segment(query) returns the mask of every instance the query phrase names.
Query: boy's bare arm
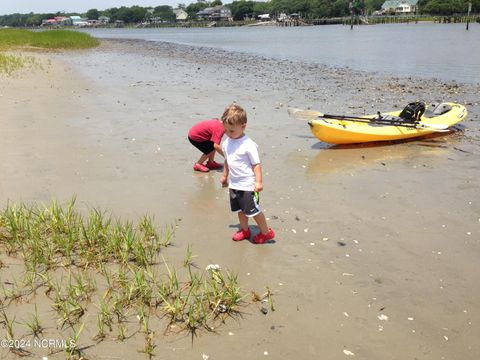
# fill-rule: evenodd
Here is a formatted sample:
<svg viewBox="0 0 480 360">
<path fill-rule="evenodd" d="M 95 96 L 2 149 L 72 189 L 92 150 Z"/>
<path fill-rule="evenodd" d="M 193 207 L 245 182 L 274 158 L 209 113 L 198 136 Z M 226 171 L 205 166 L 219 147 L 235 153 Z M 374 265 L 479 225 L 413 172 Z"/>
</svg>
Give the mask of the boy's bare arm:
<svg viewBox="0 0 480 360">
<path fill-rule="evenodd" d="M 214 145 L 213 146 L 216 151 L 223 157 L 224 157 L 224 155 L 221 145 L 214 143 Z"/>
<path fill-rule="evenodd" d="M 223 187 L 226 187 L 228 184 L 228 180 L 229 170 L 227 161 L 225 160 L 224 162 L 223 173 L 221 177 L 220 176 L 220 181 Z"/>
<path fill-rule="evenodd" d="M 255 175 L 255 184 L 254 191 L 255 191 L 259 192 L 263 190 L 263 186 L 262 171 L 261 164 L 256 164 L 253 166 L 253 170 Z"/>
</svg>

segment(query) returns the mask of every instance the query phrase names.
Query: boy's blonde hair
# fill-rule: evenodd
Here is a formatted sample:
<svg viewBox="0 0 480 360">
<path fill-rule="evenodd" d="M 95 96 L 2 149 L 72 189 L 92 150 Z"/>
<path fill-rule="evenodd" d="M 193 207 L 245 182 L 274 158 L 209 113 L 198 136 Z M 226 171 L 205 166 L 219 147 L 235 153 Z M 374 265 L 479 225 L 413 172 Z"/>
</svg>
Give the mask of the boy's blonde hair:
<svg viewBox="0 0 480 360">
<path fill-rule="evenodd" d="M 230 104 L 225 110 L 221 118 L 223 124 L 231 125 L 232 126 L 239 125 L 243 125 L 247 123 L 247 115 L 245 110 L 240 106 L 236 104 Z"/>
</svg>

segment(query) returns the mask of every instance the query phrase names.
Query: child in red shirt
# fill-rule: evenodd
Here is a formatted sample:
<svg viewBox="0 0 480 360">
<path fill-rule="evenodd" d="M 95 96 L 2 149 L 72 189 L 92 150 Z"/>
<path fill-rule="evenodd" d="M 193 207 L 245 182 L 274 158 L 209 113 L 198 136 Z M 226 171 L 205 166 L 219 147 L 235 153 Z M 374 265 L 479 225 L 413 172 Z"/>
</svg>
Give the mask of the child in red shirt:
<svg viewBox="0 0 480 360">
<path fill-rule="evenodd" d="M 212 169 L 218 169 L 222 167 L 222 165 L 214 161 L 215 152 L 217 152 L 224 157 L 223 151 L 220 145 L 224 132 L 224 127 L 222 121 L 218 119 L 212 119 L 210 120 L 206 120 L 196 124 L 189 130 L 188 137 L 190 143 L 202 152 L 202 156 L 200 158 L 194 165 L 193 169 L 202 172 L 207 172 Z M 206 165 L 203 164 L 207 161 Z"/>
</svg>

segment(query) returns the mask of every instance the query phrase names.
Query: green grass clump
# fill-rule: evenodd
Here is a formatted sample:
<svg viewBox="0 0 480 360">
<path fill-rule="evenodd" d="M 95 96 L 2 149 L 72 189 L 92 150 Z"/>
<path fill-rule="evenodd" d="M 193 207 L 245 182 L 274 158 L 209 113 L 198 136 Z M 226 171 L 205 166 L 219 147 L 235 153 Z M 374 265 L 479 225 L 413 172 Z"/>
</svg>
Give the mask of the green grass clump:
<svg viewBox="0 0 480 360">
<path fill-rule="evenodd" d="M 84 325 L 97 343 L 113 338 L 123 342 L 127 341 L 136 334 L 143 334 L 145 344 L 138 350 L 150 356 L 154 355 L 156 335 L 160 326 L 172 331 L 187 331 L 194 337 L 199 330 L 213 331 L 229 317 L 238 317 L 248 295 L 239 287 L 236 274 L 223 270 L 217 265 L 211 264 L 202 272 L 194 262 L 195 256 L 189 245 L 180 267 L 175 267 L 164 258 L 163 249 L 169 246 L 173 235 L 174 226 L 166 227 L 161 234 L 157 233 L 152 217 L 144 216 L 136 223 L 116 219 L 97 209 L 91 209 L 84 214 L 75 209 L 75 197 L 63 207 L 54 201 L 48 206 L 8 204 L 0 213 L 0 254 L 23 259 L 24 265 L 23 279 L 14 278 L 0 284 L 0 316 L 9 337 L 14 338 L 15 319 L 11 320 L 7 313 L 15 313 L 16 304 L 35 303 L 35 312 L 25 319 L 24 328 L 30 331 L 25 336 L 40 336 L 49 327 L 39 320 L 46 314 L 39 314 L 36 305 L 48 301 L 56 314 L 56 327 L 63 329 L 69 328 L 74 332 L 72 346 L 66 349 L 67 358 L 81 358 L 83 349 L 77 346 Z M 262 297 L 255 295 L 252 302 L 263 301 L 270 296 L 270 292 Z"/>
<path fill-rule="evenodd" d="M 82 267 L 93 267 L 100 268 L 102 263 L 111 262 L 124 264 L 134 263 L 140 266 L 145 266 L 153 263 L 162 246 L 167 246 L 171 237 L 171 229 L 168 228 L 163 239 L 153 230 L 152 218 L 144 216 L 136 227 L 130 222 L 114 219 L 98 209 L 92 209 L 86 218 L 74 209 L 75 198 L 65 208 L 54 202 L 48 207 L 42 208 L 37 206 L 17 205 L 8 205 L 0 214 L 0 240 L 9 254 L 21 253 L 24 259 L 28 259 L 29 270 L 36 272 L 70 264 Z"/>
<path fill-rule="evenodd" d="M 94 47 L 99 45 L 98 40 L 85 33 L 67 30 L 51 30 L 35 32 L 30 30 L 20 29 L 0 29 L 0 73 L 10 74 L 22 68 L 30 66 L 35 62 L 32 57 L 20 56 L 2 53 L 1 51 L 6 51 L 28 49 L 36 48 L 39 49 L 47 49 L 52 50 L 57 49 L 66 50 L 85 49 Z"/>
<path fill-rule="evenodd" d="M 20 57 L 11 55 L 8 55 L 0 53 L 0 73 L 3 72 L 9 74 L 23 67 L 25 63 L 24 59 Z"/>
<path fill-rule="evenodd" d="M 88 34 L 75 31 L 67 30 L 56 30 L 38 31 L 38 32 L 22 29 L 0 29 L 0 49 L 6 50 L 9 49 L 16 49 L 24 47 L 33 47 L 47 49 L 84 49 L 98 46 L 99 41 Z"/>
<path fill-rule="evenodd" d="M 10 75 L 16 71 L 23 68 L 29 68 L 27 69 L 36 68 L 42 69 L 43 67 L 41 63 L 37 61 L 34 57 L 25 55 L 18 55 L 4 54 L 0 53 L 0 74 L 3 73 Z"/>
</svg>

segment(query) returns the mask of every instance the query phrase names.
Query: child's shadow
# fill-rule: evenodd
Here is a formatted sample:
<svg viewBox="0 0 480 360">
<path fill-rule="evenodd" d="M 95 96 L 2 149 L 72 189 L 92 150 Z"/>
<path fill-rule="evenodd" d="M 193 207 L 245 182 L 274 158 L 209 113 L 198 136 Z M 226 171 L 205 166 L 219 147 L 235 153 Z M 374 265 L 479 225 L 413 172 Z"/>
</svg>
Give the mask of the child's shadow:
<svg viewBox="0 0 480 360">
<path fill-rule="evenodd" d="M 251 231 L 252 236 L 248 239 L 243 240 L 243 241 L 247 241 L 251 243 L 251 244 L 258 245 L 275 244 L 276 242 L 275 238 L 270 240 L 267 240 L 265 243 L 261 244 L 257 244 L 253 241 L 253 237 L 259 233 L 260 233 L 260 229 L 255 225 L 249 225 L 249 227 Z M 237 230 L 241 229 L 239 224 L 237 225 L 229 225 L 229 227 Z"/>
<path fill-rule="evenodd" d="M 223 173 L 224 167 L 222 166 L 221 168 L 215 169 L 210 169 L 210 172 Z"/>
</svg>

